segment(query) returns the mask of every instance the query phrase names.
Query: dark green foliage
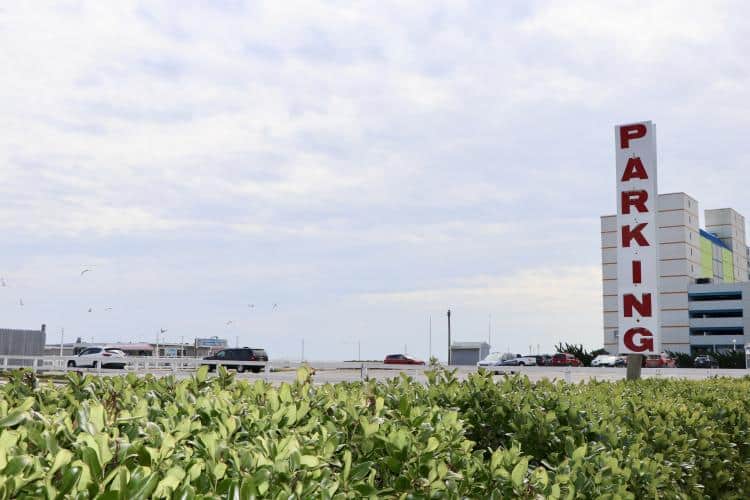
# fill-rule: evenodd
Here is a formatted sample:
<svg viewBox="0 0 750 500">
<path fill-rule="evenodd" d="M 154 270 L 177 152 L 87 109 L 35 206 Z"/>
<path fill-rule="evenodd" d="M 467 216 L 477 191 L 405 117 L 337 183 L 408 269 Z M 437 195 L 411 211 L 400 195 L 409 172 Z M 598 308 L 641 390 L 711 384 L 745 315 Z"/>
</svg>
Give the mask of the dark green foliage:
<svg viewBox="0 0 750 500">
<path fill-rule="evenodd" d="M 692 368 L 693 366 L 694 356 L 692 356 L 688 353 L 667 351 L 666 354 L 675 359 L 675 364 L 677 368 Z"/>
<path fill-rule="evenodd" d="M 482 371 L 459 383 L 454 372 L 438 368 L 428 373 L 429 384 L 420 384 L 403 375 L 390 381 L 315 385 L 312 372 L 300 368 L 296 382 L 275 387 L 262 381 L 239 382 L 221 367 L 213 378 L 203 369 L 190 379 L 127 376 L 106 378 L 70 374 L 62 387 L 20 373 L 0 387 L 0 498 L 144 499 L 149 498 L 474 498 L 748 498 L 750 489 L 750 379 L 692 381 L 653 379 L 634 382 L 569 384 L 514 377 L 497 379 Z"/>
<path fill-rule="evenodd" d="M 572 354 L 573 355 L 582 362 L 583 366 L 591 366 L 591 362 L 597 355 L 604 354 L 609 354 L 605 349 L 598 349 L 593 351 L 589 351 L 584 348 L 582 344 L 574 344 L 562 343 L 560 342 L 555 346 L 556 352 Z"/>
<path fill-rule="evenodd" d="M 706 351 L 705 354 L 711 357 L 718 362 L 719 368 L 738 369 L 745 369 L 745 357 L 744 348 L 740 350 L 720 352 Z M 667 353 L 676 360 L 676 366 L 680 368 L 692 368 L 694 363 L 695 356 L 685 353 L 670 352 Z"/>
<path fill-rule="evenodd" d="M 744 348 L 739 349 L 741 350 L 720 352 L 713 352 L 709 354 L 718 362 L 720 368 L 726 368 L 745 369 L 745 357 Z"/>
</svg>

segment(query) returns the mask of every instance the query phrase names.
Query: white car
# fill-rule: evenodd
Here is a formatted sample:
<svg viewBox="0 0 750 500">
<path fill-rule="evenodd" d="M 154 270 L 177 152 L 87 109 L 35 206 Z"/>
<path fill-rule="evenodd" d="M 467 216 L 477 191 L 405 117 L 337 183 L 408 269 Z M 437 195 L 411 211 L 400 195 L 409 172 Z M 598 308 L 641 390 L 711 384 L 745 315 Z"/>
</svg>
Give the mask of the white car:
<svg viewBox="0 0 750 500">
<path fill-rule="evenodd" d="M 127 363 L 126 359 L 126 354 L 121 350 L 113 348 L 109 348 L 98 346 L 92 346 L 84 349 L 77 355 L 76 359 L 68 361 L 67 365 L 69 368 L 86 367 L 97 368 L 99 365 L 102 368 L 107 368 L 124 369 Z"/>
<path fill-rule="evenodd" d="M 535 366 L 537 363 L 535 356 L 527 355 L 522 356 L 517 354 L 516 357 L 504 360 L 502 364 L 505 366 Z"/>
<path fill-rule="evenodd" d="M 612 355 L 598 355 L 592 360 L 591 365 L 593 367 L 599 367 L 604 366 L 615 367 L 618 360 L 618 356 Z"/>
<path fill-rule="evenodd" d="M 496 352 L 489 354 L 486 358 L 482 360 L 477 363 L 477 367 L 483 367 L 498 366 L 502 365 L 503 357 L 502 353 Z"/>
</svg>

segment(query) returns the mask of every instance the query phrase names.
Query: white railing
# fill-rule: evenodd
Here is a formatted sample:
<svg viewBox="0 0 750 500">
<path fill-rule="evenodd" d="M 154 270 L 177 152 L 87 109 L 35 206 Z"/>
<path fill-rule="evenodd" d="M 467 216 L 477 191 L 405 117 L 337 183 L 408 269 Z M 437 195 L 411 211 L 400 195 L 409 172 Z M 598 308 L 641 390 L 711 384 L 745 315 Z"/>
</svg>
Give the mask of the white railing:
<svg viewBox="0 0 750 500">
<path fill-rule="evenodd" d="M 238 368 L 238 371 L 265 371 L 270 368 L 270 364 L 266 362 L 250 361 L 233 361 L 205 360 L 201 358 L 181 358 L 131 357 L 121 358 L 101 356 L 80 357 L 76 356 L 36 356 L 2 355 L 0 359 L 0 369 L 6 370 L 21 368 L 30 368 L 33 372 L 52 371 L 93 371 L 98 373 L 111 371 L 105 365 L 124 365 L 123 371 L 194 371 L 202 365 L 208 365 L 210 370 L 218 365 L 225 365 Z"/>
<path fill-rule="evenodd" d="M 256 371 L 269 372 L 272 366 L 270 362 L 253 361 L 211 360 L 189 357 L 131 357 L 121 358 L 101 356 L 38 356 L 0 355 L 0 369 L 5 370 L 21 368 L 29 368 L 36 372 L 50 371 L 55 372 L 77 371 L 101 373 L 134 372 L 175 372 L 194 371 L 201 366 L 207 365 L 212 369 L 219 365 L 228 366 L 243 371 Z M 368 370 L 389 370 L 418 373 L 430 367 L 423 365 L 389 364 L 378 362 L 361 362 L 357 361 L 343 362 L 328 361 L 316 362 L 303 362 L 287 360 L 274 361 L 273 366 L 279 369 L 294 369 L 303 365 L 319 370 L 358 370 L 366 376 Z M 102 365 L 119 365 L 124 364 L 124 369 L 120 370 L 107 368 Z"/>
</svg>

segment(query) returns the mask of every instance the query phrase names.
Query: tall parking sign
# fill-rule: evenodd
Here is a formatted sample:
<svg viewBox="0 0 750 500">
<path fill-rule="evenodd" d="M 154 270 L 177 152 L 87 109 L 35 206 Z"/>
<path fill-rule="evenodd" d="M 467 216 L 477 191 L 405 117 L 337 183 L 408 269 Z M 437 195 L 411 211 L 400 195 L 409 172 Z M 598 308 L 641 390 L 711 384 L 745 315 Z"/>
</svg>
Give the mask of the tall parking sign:
<svg viewBox="0 0 750 500">
<path fill-rule="evenodd" d="M 658 309 L 659 247 L 657 228 L 657 174 L 655 125 L 648 121 L 615 127 L 617 191 L 617 260 L 619 352 L 623 354 L 653 354 L 661 352 L 661 344 Z"/>
</svg>

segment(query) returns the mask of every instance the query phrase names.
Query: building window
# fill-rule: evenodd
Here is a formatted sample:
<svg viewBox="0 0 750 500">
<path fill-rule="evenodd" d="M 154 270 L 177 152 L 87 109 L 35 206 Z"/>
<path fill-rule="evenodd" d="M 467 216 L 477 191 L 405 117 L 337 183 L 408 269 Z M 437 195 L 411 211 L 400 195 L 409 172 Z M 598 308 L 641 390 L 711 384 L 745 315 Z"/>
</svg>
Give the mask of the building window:
<svg viewBox="0 0 750 500">
<path fill-rule="evenodd" d="M 743 327 L 715 327 L 711 328 L 690 328 L 690 336 L 713 336 L 720 335 L 724 336 L 727 335 L 740 336 L 744 335 L 744 331 Z"/>
<path fill-rule="evenodd" d="M 728 309 L 726 310 L 692 310 L 688 313 L 690 318 L 725 318 L 736 317 L 743 318 L 743 313 L 742 309 Z"/>
<path fill-rule="evenodd" d="M 688 294 L 688 301 L 709 301 L 732 300 L 742 300 L 742 291 L 728 291 L 722 292 L 716 291 L 718 292 L 694 292 Z"/>
</svg>

